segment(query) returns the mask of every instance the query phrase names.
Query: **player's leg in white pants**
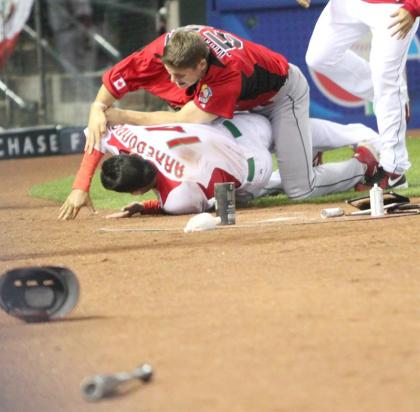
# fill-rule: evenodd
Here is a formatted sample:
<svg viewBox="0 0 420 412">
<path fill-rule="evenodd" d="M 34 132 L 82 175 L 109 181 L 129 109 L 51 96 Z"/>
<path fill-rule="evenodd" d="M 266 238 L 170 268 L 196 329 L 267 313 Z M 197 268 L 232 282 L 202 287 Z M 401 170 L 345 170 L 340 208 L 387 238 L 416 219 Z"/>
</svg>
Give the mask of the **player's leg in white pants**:
<svg viewBox="0 0 420 412">
<path fill-rule="evenodd" d="M 313 151 L 314 155 L 319 152 L 323 152 L 347 146 L 355 146 L 360 143 L 368 143 L 379 153 L 381 146 L 380 138 L 378 133 L 372 129 L 360 123 L 342 124 L 323 119 L 311 118 L 310 123 L 312 134 Z"/>
<path fill-rule="evenodd" d="M 365 167 L 355 159 L 337 163 L 331 163 L 312 168 L 312 141 L 309 120 L 309 89 L 306 79 L 297 67 L 290 64 L 288 80 L 275 97 L 270 105 L 254 110 L 267 116 L 271 122 L 276 155 L 285 193 L 292 199 L 300 199 L 348 190 L 353 187 L 363 178 Z"/>
<path fill-rule="evenodd" d="M 366 14 L 366 19 L 372 29 L 372 41 L 370 57 L 370 62 L 374 91 L 374 108 L 377 120 L 379 133 L 381 138 L 382 148 L 380 155 L 380 164 L 387 172 L 399 174 L 403 174 L 410 166 L 405 140 L 406 130 L 405 105 L 407 101 L 405 90 L 405 79 L 404 74 L 409 45 L 418 27 L 418 20 L 404 40 L 400 40 L 395 37 L 391 37 L 391 32 L 388 28 L 392 20 L 390 16 L 399 6 L 395 4 L 377 4 L 368 6 L 369 11 L 376 6 L 377 13 Z"/>
<path fill-rule="evenodd" d="M 379 153 L 381 146 L 380 137 L 374 130 L 360 123 L 354 124 L 349 124 L 345 125 L 322 119 L 310 118 L 310 125 L 312 134 L 313 154 L 313 158 L 318 152 L 322 152 L 348 146 L 355 147 L 361 143 L 367 143 L 373 147 L 375 151 Z M 272 172 L 270 179 L 258 196 L 276 193 L 283 190 L 281 177 L 277 170 Z"/>
<path fill-rule="evenodd" d="M 362 0 L 330 0 L 318 19 L 310 40 L 306 55 L 306 62 L 310 68 L 325 75 L 350 93 L 366 100 L 373 100 L 373 88 L 371 78 L 371 71 L 368 62 L 350 49 L 353 44 L 369 31 L 367 26 L 361 22 L 357 15 L 357 10 Z"/>
</svg>

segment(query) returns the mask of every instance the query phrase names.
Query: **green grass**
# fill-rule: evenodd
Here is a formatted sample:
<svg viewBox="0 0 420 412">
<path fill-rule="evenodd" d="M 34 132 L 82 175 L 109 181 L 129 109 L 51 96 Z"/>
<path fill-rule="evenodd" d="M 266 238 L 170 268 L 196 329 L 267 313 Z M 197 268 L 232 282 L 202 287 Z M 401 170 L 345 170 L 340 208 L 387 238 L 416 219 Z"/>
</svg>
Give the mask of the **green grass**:
<svg viewBox="0 0 420 412">
<path fill-rule="evenodd" d="M 91 197 L 96 208 L 101 208 L 118 209 L 134 200 L 143 200 L 155 198 L 154 194 L 150 192 L 144 196 L 140 197 L 127 194 L 121 194 L 105 190 L 101 185 L 97 173 L 92 181 L 91 192 Z M 70 176 L 63 179 L 56 180 L 33 186 L 29 192 L 30 196 L 52 200 L 62 204 L 70 192 L 74 176 Z M 412 139 L 408 138 L 407 143 L 412 166 L 407 174 L 409 185 L 409 189 L 398 190 L 398 193 L 411 197 L 420 197 L 420 139 Z M 285 195 L 281 195 L 256 199 L 251 202 L 250 206 L 259 207 L 282 205 L 294 203 L 323 203 L 338 202 L 360 194 L 353 191 L 347 192 L 339 193 L 301 201 L 289 201 Z M 324 162 L 330 162 L 348 159 L 353 154 L 350 149 L 346 148 L 324 153 Z"/>
<path fill-rule="evenodd" d="M 260 198 L 253 200 L 250 204 L 250 206 L 264 207 L 289 204 L 294 203 L 312 203 L 316 204 L 321 203 L 327 203 L 338 202 L 361 195 L 363 193 L 352 191 L 337 193 L 309 199 L 297 201 L 292 201 L 288 199 L 286 195 L 280 195 Z M 420 139 L 408 138 L 407 143 L 410 159 L 412 165 L 406 175 L 408 180 L 409 185 L 409 189 L 398 189 L 397 193 L 410 197 L 420 197 Z M 334 162 L 349 159 L 352 155 L 353 151 L 349 148 L 344 148 L 331 151 L 325 152 L 323 158 L 324 162 Z"/>
</svg>

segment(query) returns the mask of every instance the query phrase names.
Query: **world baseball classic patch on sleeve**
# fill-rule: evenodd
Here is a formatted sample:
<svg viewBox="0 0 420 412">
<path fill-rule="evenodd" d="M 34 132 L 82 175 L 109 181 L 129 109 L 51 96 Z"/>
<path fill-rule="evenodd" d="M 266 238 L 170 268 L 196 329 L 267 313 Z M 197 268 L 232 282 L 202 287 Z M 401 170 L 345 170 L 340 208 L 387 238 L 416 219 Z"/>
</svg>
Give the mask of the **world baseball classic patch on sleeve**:
<svg viewBox="0 0 420 412">
<path fill-rule="evenodd" d="M 198 99 L 201 106 L 204 108 L 212 96 L 212 91 L 210 87 L 208 85 L 204 84 L 201 87 Z"/>
</svg>

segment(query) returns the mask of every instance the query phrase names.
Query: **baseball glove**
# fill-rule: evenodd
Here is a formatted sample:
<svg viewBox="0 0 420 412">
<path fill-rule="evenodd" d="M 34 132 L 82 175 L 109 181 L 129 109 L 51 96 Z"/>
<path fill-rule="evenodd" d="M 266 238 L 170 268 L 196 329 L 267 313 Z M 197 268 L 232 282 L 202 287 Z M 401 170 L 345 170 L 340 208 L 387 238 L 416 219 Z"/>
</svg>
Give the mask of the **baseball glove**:
<svg viewBox="0 0 420 412">
<path fill-rule="evenodd" d="M 392 192 L 384 192 L 383 199 L 384 197 L 384 206 L 391 205 L 402 205 L 409 204 L 410 200 L 408 197 L 400 195 L 396 193 L 391 191 Z M 363 197 L 358 197 L 347 200 L 346 199 L 346 203 L 360 210 L 365 210 L 370 209 L 370 196 L 361 196 Z"/>
</svg>

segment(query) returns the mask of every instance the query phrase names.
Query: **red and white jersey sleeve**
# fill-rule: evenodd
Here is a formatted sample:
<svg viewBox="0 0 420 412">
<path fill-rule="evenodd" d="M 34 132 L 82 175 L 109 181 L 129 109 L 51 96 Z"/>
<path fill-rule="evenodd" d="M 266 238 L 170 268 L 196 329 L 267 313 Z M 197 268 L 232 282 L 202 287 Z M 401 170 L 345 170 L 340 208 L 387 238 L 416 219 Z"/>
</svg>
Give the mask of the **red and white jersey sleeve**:
<svg viewBox="0 0 420 412">
<path fill-rule="evenodd" d="M 414 18 L 420 16 L 420 0 L 362 0 L 369 3 L 389 3 L 398 4 L 402 5 L 402 7 L 411 13 Z"/>
<path fill-rule="evenodd" d="M 159 198 L 159 191 L 158 193 L 158 197 L 165 212 L 169 214 L 191 214 L 204 212 L 210 209 L 214 203 L 212 199 L 208 199 L 199 185 L 194 182 L 183 182 L 170 191 L 164 201 Z"/>
<path fill-rule="evenodd" d="M 102 79 L 103 83 L 109 92 L 117 99 L 121 99 L 127 92 L 131 92 L 142 88 L 159 97 L 166 101 L 173 106 L 180 107 L 188 102 L 192 98 L 186 94 L 185 90 L 179 88 L 171 82 L 169 76 L 160 59 L 155 54 L 162 55 L 165 43 L 166 35 L 162 35 L 141 50 L 133 53 L 106 71 L 103 75 Z"/>
<path fill-rule="evenodd" d="M 156 81 L 159 77 L 160 67 L 159 61 L 154 57 L 154 53 L 163 50 L 161 38 L 159 37 L 143 49 L 133 53 L 106 71 L 102 78 L 104 84 L 108 90 L 115 98 L 119 99 L 124 96 L 127 92 L 136 90 L 144 87 L 150 82 Z"/>
</svg>

